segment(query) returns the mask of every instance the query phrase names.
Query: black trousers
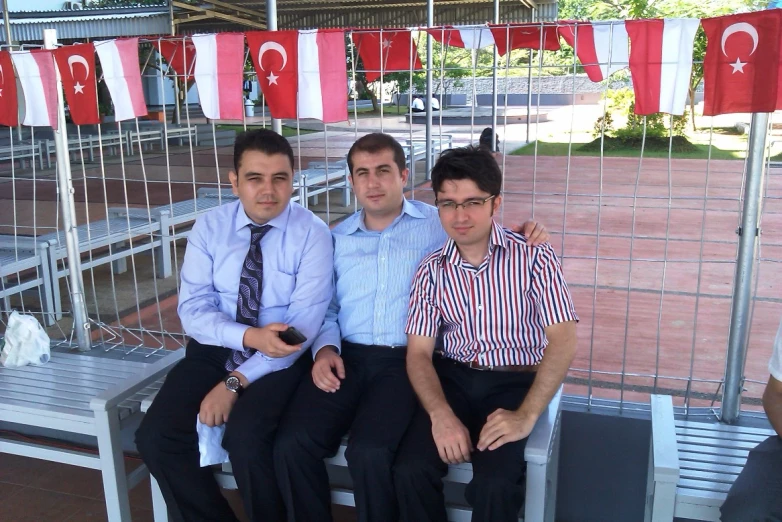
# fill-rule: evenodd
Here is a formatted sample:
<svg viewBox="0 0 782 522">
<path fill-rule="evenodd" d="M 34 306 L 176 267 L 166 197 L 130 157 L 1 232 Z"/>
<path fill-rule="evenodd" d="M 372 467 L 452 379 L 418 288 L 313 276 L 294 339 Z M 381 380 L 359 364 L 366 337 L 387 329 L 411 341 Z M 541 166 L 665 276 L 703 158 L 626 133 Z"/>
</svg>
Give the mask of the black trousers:
<svg viewBox="0 0 782 522">
<path fill-rule="evenodd" d="M 440 458 L 432 436 L 432 426 L 428 414 L 420 407 L 399 449 L 394 469 L 394 476 L 402 520 L 408 522 L 447 522 L 442 479 L 447 472 L 447 465 Z M 456 415 L 470 432 L 473 443 L 476 447 L 480 432 L 490 414 L 499 408 L 514 410 L 521 405 L 534 380 L 534 373 L 493 372 L 470 369 L 462 364 L 436 356 L 434 362 L 447 400 Z M 516 522 L 524 499 L 523 485 L 526 469 L 524 458 L 525 439 L 506 444 L 495 450 L 481 452 L 476 449 L 472 454 L 473 478 L 465 490 L 466 499 L 473 509 L 472 522 Z"/>
<path fill-rule="evenodd" d="M 746 465 L 733 484 L 721 509 L 721 521 L 726 522 L 782 522 L 782 438 L 773 435 L 750 451 Z"/>
<path fill-rule="evenodd" d="M 350 431 L 346 454 L 349 470 L 353 480 L 358 520 L 362 522 L 399 521 L 393 482 L 392 467 L 397 448 L 416 408 L 415 396 L 407 377 L 405 366 L 406 350 L 344 343 L 342 353 L 346 375 L 337 393 L 326 393 L 316 387 L 311 378 L 304 379 L 296 393 L 278 431 L 274 454 L 278 480 L 290 522 L 331 522 L 329 482 L 323 459 L 336 453 L 345 434 Z"/>
<path fill-rule="evenodd" d="M 223 365 L 232 351 L 221 347 L 204 345 L 192 340 L 188 344 L 185 358 L 172 369 L 136 433 L 136 444 L 143 460 L 159 483 L 172 520 L 189 522 L 202 521 L 226 522 L 238 520 L 220 491 L 211 467 L 200 468 L 196 421 L 202 399 L 228 374 Z M 311 366 L 311 357 L 308 351 L 290 368 L 267 375 L 251 384 L 235 404 L 230 414 L 223 440 L 223 446 L 228 452 L 246 513 L 252 521 L 274 522 L 284 520 L 284 509 L 274 475 L 272 452 L 274 438 L 280 418 L 298 384 Z"/>
</svg>

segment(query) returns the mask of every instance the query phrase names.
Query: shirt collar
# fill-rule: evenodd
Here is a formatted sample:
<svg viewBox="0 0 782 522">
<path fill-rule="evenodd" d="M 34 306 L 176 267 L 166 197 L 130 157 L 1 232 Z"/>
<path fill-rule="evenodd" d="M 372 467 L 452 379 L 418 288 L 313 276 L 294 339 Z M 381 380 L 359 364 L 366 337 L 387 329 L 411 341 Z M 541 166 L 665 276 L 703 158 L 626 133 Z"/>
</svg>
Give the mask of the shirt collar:
<svg viewBox="0 0 782 522">
<path fill-rule="evenodd" d="M 398 222 L 404 215 L 408 215 L 413 218 L 418 219 L 425 219 L 425 216 L 410 201 L 403 197 L 403 203 L 402 210 L 392 223 L 391 227 Z M 347 229 L 345 234 L 349 235 L 361 230 L 365 232 L 369 232 L 365 225 L 365 211 L 362 209 Z"/>
<path fill-rule="evenodd" d="M 508 249 L 508 239 L 502 226 L 493 220 L 491 233 L 489 238 L 488 251 L 490 256 L 495 247 L 499 247 L 504 249 Z M 455 241 L 451 238 L 449 238 L 443 248 L 441 255 L 441 257 L 454 264 L 459 264 L 462 262 L 462 258 L 459 252 Z"/>
<path fill-rule="evenodd" d="M 266 223 L 266 224 L 279 229 L 284 230 L 287 225 L 291 210 L 291 203 L 289 202 L 280 214 Z M 257 225 L 247 215 L 240 201 L 239 201 L 237 206 L 236 217 L 236 232 L 250 225 Z"/>
</svg>

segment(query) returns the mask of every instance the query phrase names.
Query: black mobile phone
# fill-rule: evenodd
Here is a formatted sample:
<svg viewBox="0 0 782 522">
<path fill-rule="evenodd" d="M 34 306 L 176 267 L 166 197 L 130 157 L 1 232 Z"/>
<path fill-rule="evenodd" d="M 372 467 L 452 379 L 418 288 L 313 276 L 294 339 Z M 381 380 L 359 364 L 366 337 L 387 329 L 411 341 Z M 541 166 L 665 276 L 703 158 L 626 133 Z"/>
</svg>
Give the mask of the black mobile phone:
<svg viewBox="0 0 782 522">
<path fill-rule="evenodd" d="M 279 333 L 279 336 L 282 341 L 289 345 L 298 345 L 304 343 L 307 339 L 303 334 L 294 327 L 290 326 L 286 331 Z"/>
</svg>

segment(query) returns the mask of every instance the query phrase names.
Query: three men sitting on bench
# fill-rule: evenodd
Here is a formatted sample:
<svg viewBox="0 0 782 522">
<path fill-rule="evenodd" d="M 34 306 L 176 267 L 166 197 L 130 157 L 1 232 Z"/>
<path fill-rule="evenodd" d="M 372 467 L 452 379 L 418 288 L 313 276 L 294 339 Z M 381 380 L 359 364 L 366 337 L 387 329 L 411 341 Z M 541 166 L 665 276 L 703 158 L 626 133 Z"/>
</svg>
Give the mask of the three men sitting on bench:
<svg viewBox="0 0 782 522">
<path fill-rule="evenodd" d="M 199 218 L 187 245 L 180 310 L 186 331 L 201 342 L 191 342 L 186 359 L 172 371 L 136 436 L 141 454 L 160 486 L 174 520 L 235 520 L 219 494 L 209 468 L 200 469 L 194 418 L 197 412 L 208 426 L 228 423 L 224 443 L 250 520 L 307 522 L 331 519 L 328 481 L 322 459 L 336 452 L 343 434 L 350 430 L 347 459 L 354 482 L 358 521 L 399 520 L 393 470 L 397 449 L 418 405 L 405 370 L 405 331 L 410 285 L 419 262 L 448 239 L 439 222 L 450 207 L 435 207 L 403 198 L 407 174 L 402 148 L 392 137 L 378 133 L 361 138 L 349 152 L 350 180 L 362 209 L 333 230 L 334 260 L 323 242 L 322 227 L 311 225 L 309 214 L 295 204 L 283 205 L 285 194 L 290 196 L 292 171 L 289 149 L 273 136 L 248 133 L 237 139 L 234 188 L 248 195 L 227 214 L 219 209 Z M 533 286 L 505 293 L 477 278 L 476 283 L 489 292 L 482 324 L 474 325 L 471 317 L 451 318 L 445 354 L 454 353 L 451 337 L 461 335 L 468 323 L 478 337 L 469 340 L 474 349 L 488 346 L 493 324 L 502 326 L 492 361 L 477 356 L 475 363 L 509 368 L 506 373 L 463 367 L 483 382 L 509 382 L 514 391 L 491 407 L 517 408 L 533 381 L 542 383 L 530 392 L 521 427 L 505 423 L 516 415 L 495 415 L 498 440 L 476 439 L 477 446 L 488 456 L 507 437 L 523 440 L 561 382 L 560 366 L 569 362 L 570 339 L 545 348 L 548 326 L 576 319 L 551 246 L 531 247 L 549 238 L 544 228 L 528 221 L 523 229 L 529 240 L 500 228 L 491 219 L 498 206 L 489 196 L 481 207 L 457 193 L 453 202 L 454 232 L 465 231 L 464 214 L 481 217 L 481 233 L 474 236 L 488 248 L 490 237 L 498 236 L 485 262 L 502 264 L 512 288 L 520 288 L 522 273 Z M 315 363 L 309 373 L 310 357 L 298 357 L 301 346 L 287 347 L 275 335 L 284 326 L 270 321 L 292 323 L 310 339 L 302 347 L 313 346 Z M 254 227 L 266 224 L 277 228 L 282 237 L 274 242 L 255 240 Z M 465 253 L 462 270 L 479 272 L 484 260 Z M 475 519 L 502 521 L 519 494 L 515 488 L 502 513 Z M 468 149 L 465 153 L 479 162 L 487 161 L 483 154 Z M 522 341 L 519 331 L 534 327 L 534 336 Z M 262 273 L 256 297 L 250 280 Z M 257 303 L 248 314 L 242 313 L 244 301 Z M 523 477 L 523 452 L 514 480 Z M 448 244 L 456 253 L 463 247 L 452 239 Z M 516 453 L 523 442 L 503 446 Z M 243 322 L 245 315 L 258 321 L 256 327 Z M 326 293 L 331 303 L 324 323 Z M 229 365 L 239 355 L 250 359 Z M 301 227 L 309 227 L 309 235 L 298 234 Z M 525 271 L 509 275 L 514 266 Z M 222 216 L 223 235 L 216 220 Z M 319 257 L 321 266 L 310 264 Z M 443 501 L 436 493 L 432 502 Z"/>
</svg>

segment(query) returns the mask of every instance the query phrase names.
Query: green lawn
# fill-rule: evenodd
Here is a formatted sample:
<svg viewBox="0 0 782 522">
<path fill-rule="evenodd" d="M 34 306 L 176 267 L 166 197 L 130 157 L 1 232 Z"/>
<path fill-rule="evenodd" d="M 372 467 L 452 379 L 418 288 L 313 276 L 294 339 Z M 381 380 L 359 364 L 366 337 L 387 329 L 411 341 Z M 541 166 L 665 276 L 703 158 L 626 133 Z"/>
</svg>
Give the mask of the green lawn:
<svg viewBox="0 0 782 522">
<path fill-rule="evenodd" d="M 745 158 L 747 137 L 736 133 L 731 129 L 715 129 L 711 137 L 709 131 L 688 132 L 687 138 L 692 144 L 691 150 L 682 151 L 674 149 L 671 158 L 684 159 L 727 159 L 732 160 Z M 587 144 L 594 139 L 588 133 L 573 133 L 572 138 L 572 149 L 569 142 L 549 136 L 537 142 L 537 156 L 567 156 L 570 152 L 571 156 L 601 156 L 600 147 L 588 147 Z M 640 157 L 640 146 L 618 146 L 604 147 L 603 156 L 608 157 Z M 667 138 L 653 148 L 650 144 L 644 148 L 644 157 L 653 158 L 668 158 Z M 511 152 L 515 155 L 535 155 L 535 141 Z M 775 150 L 771 152 L 780 152 Z"/>
<path fill-rule="evenodd" d="M 282 126 L 282 136 L 287 137 L 295 136 L 299 134 L 303 135 L 313 133 L 318 131 L 311 130 L 307 129 L 300 129 L 299 133 L 295 127 Z M 223 130 L 235 130 L 236 132 L 240 132 L 244 131 L 244 127 L 241 125 L 218 125 L 218 129 Z M 260 125 L 247 125 L 247 130 L 251 130 L 261 128 L 263 127 Z"/>
</svg>

